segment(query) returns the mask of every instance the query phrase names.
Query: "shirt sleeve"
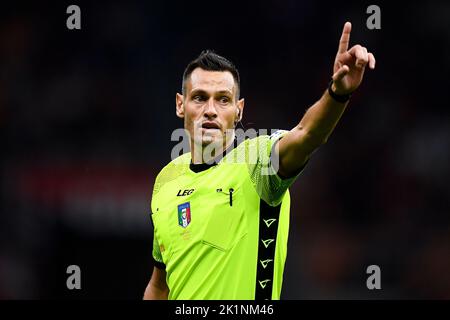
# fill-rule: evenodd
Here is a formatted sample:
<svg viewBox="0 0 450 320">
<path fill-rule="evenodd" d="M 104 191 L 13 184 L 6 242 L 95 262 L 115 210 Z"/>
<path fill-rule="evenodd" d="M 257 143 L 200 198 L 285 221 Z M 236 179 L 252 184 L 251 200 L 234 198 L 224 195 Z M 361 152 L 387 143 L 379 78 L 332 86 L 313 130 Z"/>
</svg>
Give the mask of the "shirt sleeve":
<svg viewBox="0 0 450 320">
<path fill-rule="evenodd" d="M 152 257 L 154 261 L 154 266 L 159 268 L 165 270 L 165 265 L 162 256 L 161 251 L 161 247 L 158 241 L 156 234 L 155 225 L 154 227 L 153 217 L 150 218 L 153 229 L 153 240 Z M 153 206 L 153 202 L 152 200 L 152 204 Z"/>
<path fill-rule="evenodd" d="M 289 131 L 285 130 L 278 130 L 269 136 L 268 135 L 260 136 L 249 141 L 249 153 L 255 153 L 255 157 L 250 156 L 247 163 L 250 176 L 256 190 L 260 197 L 267 203 L 272 206 L 278 205 L 281 201 L 286 191 L 303 171 L 304 165 L 296 175 L 287 179 L 281 178 L 278 174 L 278 170 L 279 162 L 275 152 L 273 152 L 276 143 L 286 135 Z"/>
<path fill-rule="evenodd" d="M 162 258 L 160 246 L 156 237 L 155 233 L 154 232 L 153 241 L 153 245 L 152 256 L 154 261 L 154 265 L 160 269 L 165 269 L 165 265 Z"/>
</svg>

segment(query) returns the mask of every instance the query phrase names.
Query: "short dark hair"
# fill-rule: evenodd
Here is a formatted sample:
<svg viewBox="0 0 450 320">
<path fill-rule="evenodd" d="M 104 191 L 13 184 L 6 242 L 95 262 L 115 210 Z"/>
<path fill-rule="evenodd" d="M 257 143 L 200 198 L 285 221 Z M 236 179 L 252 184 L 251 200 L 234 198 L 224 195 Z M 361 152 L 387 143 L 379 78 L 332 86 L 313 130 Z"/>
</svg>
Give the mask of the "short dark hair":
<svg viewBox="0 0 450 320">
<path fill-rule="evenodd" d="M 207 71 L 229 71 L 233 76 L 235 82 L 237 86 L 237 90 L 236 95 L 239 99 L 240 89 L 240 80 L 239 73 L 237 69 L 232 62 L 224 57 L 217 54 L 211 50 L 203 50 L 199 56 L 188 64 L 183 74 L 182 89 L 183 96 L 185 93 L 185 89 L 186 81 L 191 74 L 196 68 L 200 68 Z"/>
</svg>

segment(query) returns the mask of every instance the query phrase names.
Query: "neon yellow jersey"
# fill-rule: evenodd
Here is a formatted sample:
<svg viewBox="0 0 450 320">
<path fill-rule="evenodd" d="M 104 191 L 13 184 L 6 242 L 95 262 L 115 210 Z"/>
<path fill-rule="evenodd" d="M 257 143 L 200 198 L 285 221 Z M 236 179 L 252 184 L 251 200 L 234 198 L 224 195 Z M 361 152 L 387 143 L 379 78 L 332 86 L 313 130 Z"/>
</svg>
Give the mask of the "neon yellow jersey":
<svg viewBox="0 0 450 320">
<path fill-rule="evenodd" d="M 154 187 L 151 205 L 154 230 L 153 255 L 157 267 L 165 268 L 169 290 L 169 299 L 243 299 L 248 300 L 259 299 L 280 299 L 288 241 L 290 198 L 288 188 L 297 176 L 283 180 L 276 173 L 268 174 L 272 167 L 270 157 L 274 144 L 288 132 L 280 130 L 269 136 L 265 135 L 246 140 L 230 151 L 215 165 L 191 165 L 191 154 L 187 153 L 170 162 L 157 176 Z"/>
</svg>

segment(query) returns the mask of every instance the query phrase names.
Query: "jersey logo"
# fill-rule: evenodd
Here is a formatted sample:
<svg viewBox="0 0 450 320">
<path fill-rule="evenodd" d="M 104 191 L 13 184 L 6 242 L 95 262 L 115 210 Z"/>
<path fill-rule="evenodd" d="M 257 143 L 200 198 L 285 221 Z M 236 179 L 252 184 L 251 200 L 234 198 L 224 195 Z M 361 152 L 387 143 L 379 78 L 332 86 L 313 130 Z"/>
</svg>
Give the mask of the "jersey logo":
<svg viewBox="0 0 450 320">
<path fill-rule="evenodd" d="M 263 243 L 265 247 L 265 248 L 269 248 L 267 247 L 275 240 L 273 239 L 268 239 L 266 240 L 261 240 Z"/>
<path fill-rule="evenodd" d="M 265 223 L 268 228 L 270 227 L 272 223 L 276 221 L 276 219 L 266 219 L 268 220 L 263 219 Z"/>
<path fill-rule="evenodd" d="M 265 279 L 267 280 L 259 281 L 259 283 L 262 289 L 266 289 L 265 288 L 267 284 L 268 281 L 269 283 L 270 279 Z"/>
<path fill-rule="evenodd" d="M 265 270 L 265 268 L 266 268 L 269 262 L 274 261 L 271 259 L 267 259 L 265 260 L 260 260 L 260 262 Z"/>
<path fill-rule="evenodd" d="M 183 191 L 181 190 L 178 191 L 177 196 L 186 196 L 192 194 L 194 191 L 194 189 L 187 189 Z"/>
<path fill-rule="evenodd" d="M 189 225 L 191 221 L 191 217 L 190 202 L 188 202 L 178 205 L 178 222 L 181 227 L 185 228 Z"/>
</svg>

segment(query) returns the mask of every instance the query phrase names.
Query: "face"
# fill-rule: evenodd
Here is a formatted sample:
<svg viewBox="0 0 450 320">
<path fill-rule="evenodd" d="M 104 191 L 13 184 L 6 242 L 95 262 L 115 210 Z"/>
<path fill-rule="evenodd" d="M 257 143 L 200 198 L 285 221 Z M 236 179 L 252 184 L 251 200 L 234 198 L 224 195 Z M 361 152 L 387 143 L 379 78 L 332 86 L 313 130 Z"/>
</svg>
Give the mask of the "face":
<svg viewBox="0 0 450 320">
<path fill-rule="evenodd" d="M 232 74 L 228 71 L 206 71 L 200 68 L 196 68 L 191 74 L 185 85 L 185 96 L 177 94 L 176 101 L 176 110 L 179 117 L 184 119 L 184 127 L 189 132 L 191 139 L 191 144 L 204 147 L 212 143 L 217 144 L 221 144 L 225 143 L 226 133 L 235 128 L 235 120 L 241 120 L 244 104 L 244 99 L 236 100 L 236 93 L 237 87 Z M 237 111 L 239 108 L 239 116 Z"/>
</svg>

